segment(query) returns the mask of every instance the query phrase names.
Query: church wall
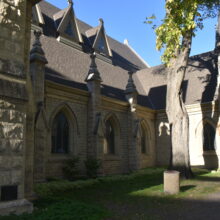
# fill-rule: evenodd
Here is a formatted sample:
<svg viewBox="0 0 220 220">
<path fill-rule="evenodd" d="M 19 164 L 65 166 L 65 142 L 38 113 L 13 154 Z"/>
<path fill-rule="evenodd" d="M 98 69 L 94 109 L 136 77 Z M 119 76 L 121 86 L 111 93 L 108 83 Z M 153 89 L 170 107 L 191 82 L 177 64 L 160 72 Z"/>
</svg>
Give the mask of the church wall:
<svg viewBox="0 0 220 220">
<path fill-rule="evenodd" d="M 102 110 L 103 126 L 105 122 L 105 120 L 109 117 L 114 117 L 117 122 L 116 125 L 117 129 L 117 133 L 115 151 L 115 155 L 110 155 L 106 154 L 105 155 L 103 151 L 103 171 L 105 175 L 112 174 L 127 173 L 128 171 L 128 157 L 127 136 L 127 103 L 124 103 L 124 105 L 117 104 L 112 102 L 112 100 L 108 100 L 104 99 L 106 100 L 102 100 Z"/>
<path fill-rule="evenodd" d="M 27 130 L 27 122 L 29 119 L 31 114 L 28 110 L 28 98 L 30 80 L 28 74 L 29 56 L 30 36 L 31 1 L 21 0 L 2 0 L 0 3 L 0 9 L 1 13 L 0 18 L 0 100 L 0 140 L 1 144 L 0 157 L 0 195 L 0 201 L 0 216 L 12 212 L 17 213 L 21 213 L 25 211 L 31 211 L 32 209 L 31 203 L 27 202 L 24 198 L 30 198 L 33 193 L 33 180 L 32 176 L 33 160 L 33 143 L 29 142 L 29 131 L 32 129 Z M 14 200 L 13 202 L 8 202 L 6 207 L 4 204 L 5 200 L 9 201 Z M 13 192 L 13 198 L 5 198 L 10 197 L 11 189 Z"/>
<path fill-rule="evenodd" d="M 18 188 L 18 199 L 22 199 L 24 194 L 24 165 L 25 143 L 25 130 L 26 130 L 25 126 L 26 118 L 25 109 L 21 103 L 17 103 L 12 101 L 0 100 L 0 143 L 0 182 L 1 186 L 8 186 L 6 185 L 15 186 L 15 184 Z M 1 197 L 1 190 L 0 195 Z"/>
<path fill-rule="evenodd" d="M 147 145 L 146 154 L 141 154 L 140 159 L 140 168 L 142 168 L 151 167 L 155 165 L 156 161 L 156 146 L 155 127 L 155 111 L 153 111 L 149 109 L 141 107 L 139 107 L 137 111 L 138 118 L 140 118 L 143 122 L 145 126 L 144 127 L 146 130 L 148 140 Z M 141 146 L 139 147 L 141 148 Z M 140 150 L 141 153 L 141 149 Z"/>
<path fill-rule="evenodd" d="M 66 160 L 70 159 L 73 155 L 80 158 L 80 162 L 79 167 L 82 174 L 86 173 L 84 163 L 88 155 L 87 142 L 87 129 L 88 123 L 87 110 L 89 97 L 88 92 L 81 91 L 56 84 L 50 82 L 46 82 L 46 100 L 45 102 L 46 124 L 45 126 L 42 120 L 37 127 L 41 130 L 45 128 L 45 132 L 41 132 L 42 135 L 37 136 L 47 139 L 44 141 L 40 141 L 37 143 L 45 143 L 43 153 L 39 159 L 39 155 L 35 155 L 35 167 L 39 172 L 43 170 L 45 179 L 52 177 L 62 177 L 63 175 L 62 168 Z M 101 103 L 101 116 L 103 133 L 104 135 L 105 124 L 105 120 L 110 117 L 113 117 L 117 128 L 116 137 L 115 155 L 104 154 L 104 147 L 98 151 L 101 152 L 102 166 L 102 174 L 107 175 L 123 173 L 129 173 L 128 136 L 134 134 L 128 134 L 128 115 L 129 108 L 127 103 L 108 98 L 103 96 Z M 70 120 L 73 125 L 73 132 L 69 132 L 71 133 L 70 139 L 73 140 L 70 144 L 70 152 L 67 154 L 59 154 L 51 153 L 51 132 L 52 122 L 55 116 L 60 110 L 62 110 L 67 113 L 68 120 Z M 155 146 L 154 111 L 148 109 L 140 106 L 137 114 L 140 119 L 145 121 L 149 135 L 149 153 L 146 155 L 141 155 L 141 168 L 152 166 L 155 164 Z M 44 156 L 44 162 L 40 161 Z"/>
<path fill-rule="evenodd" d="M 216 169 L 219 167 L 220 149 L 219 129 L 218 126 L 219 112 L 217 106 L 214 105 L 214 103 L 207 103 L 201 105 L 197 104 L 190 106 L 188 106 L 189 120 L 190 124 L 190 143 L 189 147 L 190 153 L 190 157 L 191 165 L 194 166 L 199 166 L 208 168 L 212 169 Z M 207 122 L 211 124 L 216 132 L 215 137 L 215 150 L 213 151 L 204 151 L 203 148 L 203 141 L 204 137 L 203 128 L 203 122 Z"/>
<path fill-rule="evenodd" d="M 156 146 L 156 164 L 159 166 L 165 166 L 169 164 L 170 154 L 170 146 L 171 148 L 170 140 L 170 136 L 169 127 L 167 119 L 165 112 L 161 110 L 157 112 L 156 120 L 155 125 Z"/>
<path fill-rule="evenodd" d="M 83 173 L 84 169 L 84 161 L 86 160 L 87 152 L 87 111 L 87 103 L 85 102 L 77 103 L 76 101 L 65 98 L 57 97 L 52 95 L 46 98 L 46 114 L 49 128 L 46 142 L 45 157 L 45 167 L 46 177 L 60 177 L 63 175 L 62 170 L 65 160 L 69 160 L 72 156 L 76 156 L 80 158 L 79 167 Z M 52 121 L 58 111 L 64 109 L 65 112 L 65 108 L 69 108 L 69 110 L 73 113 L 67 114 L 68 120 L 72 121 L 73 125 L 73 130 L 70 134 L 70 148 L 68 154 L 61 154 L 51 153 L 51 131 Z"/>
<path fill-rule="evenodd" d="M 206 103 L 201 105 L 199 104 L 195 104 L 186 106 L 189 117 L 189 144 L 190 162 L 192 166 L 204 167 L 212 169 L 217 169 L 219 166 L 220 152 L 219 123 L 218 125 L 219 116 L 219 112 L 217 106 L 215 107 L 214 103 Z M 166 115 L 164 111 L 158 111 L 156 123 L 156 143 L 157 165 L 162 166 L 166 166 L 169 164 L 170 154 L 170 138 L 168 126 L 167 119 Z M 203 122 L 208 121 L 212 125 L 216 132 L 215 137 L 215 143 L 216 151 L 203 151 Z"/>
</svg>

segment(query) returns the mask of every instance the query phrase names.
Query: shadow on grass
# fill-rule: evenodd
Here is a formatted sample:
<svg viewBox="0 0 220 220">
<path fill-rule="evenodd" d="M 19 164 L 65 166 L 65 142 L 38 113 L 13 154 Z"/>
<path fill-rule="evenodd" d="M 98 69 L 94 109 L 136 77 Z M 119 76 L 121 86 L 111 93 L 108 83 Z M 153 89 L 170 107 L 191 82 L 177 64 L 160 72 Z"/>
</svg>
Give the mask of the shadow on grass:
<svg viewBox="0 0 220 220">
<path fill-rule="evenodd" d="M 214 177 L 210 176 L 208 177 L 206 176 L 196 176 L 195 179 L 200 181 L 213 182 L 220 182 L 220 177 L 212 176 Z"/>
<path fill-rule="evenodd" d="M 180 190 L 181 192 L 185 192 L 191 189 L 196 187 L 196 185 L 188 185 L 184 186 L 180 186 Z"/>
<path fill-rule="evenodd" d="M 117 208 L 118 204 L 115 204 L 115 209 L 117 213 L 115 218 L 111 218 L 111 220 L 118 220 L 137 219 L 167 220 L 171 219 L 186 220 L 197 220 L 195 219 L 204 220 L 210 219 L 215 220 L 220 220 L 220 214 L 219 209 L 220 205 L 220 201 L 214 200 L 208 199 L 210 200 L 200 199 L 202 200 L 196 199 L 188 199 L 190 198 L 185 199 L 175 198 L 175 196 L 160 197 L 150 196 L 143 196 L 138 198 L 138 201 L 136 196 L 131 196 L 129 200 L 136 200 L 135 204 L 131 205 L 127 204 L 123 206 L 123 209 Z M 151 203 L 148 203 L 150 199 Z"/>
<path fill-rule="evenodd" d="M 184 192 L 191 194 L 190 190 L 197 186 L 191 184 L 182 186 L 180 195 L 168 196 L 162 192 L 163 174 L 164 169 L 158 169 L 154 168 L 149 171 L 141 171 L 135 174 L 129 175 L 124 175 L 101 178 L 89 181 L 73 182 L 57 182 L 40 185 L 39 191 L 41 198 L 34 203 L 37 209 L 32 215 L 28 215 L 17 217 L 0 218 L 6 220 L 52 220 L 56 219 L 61 220 L 108 220 L 157 220 L 175 219 L 182 220 L 193 219 L 207 220 L 207 218 L 214 220 L 220 220 L 220 211 L 219 213 L 220 202 L 216 200 L 201 200 L 181 197 L 181 193 Z M 204 178 L 212 179 L 212 177 L 196 176 L 196 178 Z"/>
</svg>

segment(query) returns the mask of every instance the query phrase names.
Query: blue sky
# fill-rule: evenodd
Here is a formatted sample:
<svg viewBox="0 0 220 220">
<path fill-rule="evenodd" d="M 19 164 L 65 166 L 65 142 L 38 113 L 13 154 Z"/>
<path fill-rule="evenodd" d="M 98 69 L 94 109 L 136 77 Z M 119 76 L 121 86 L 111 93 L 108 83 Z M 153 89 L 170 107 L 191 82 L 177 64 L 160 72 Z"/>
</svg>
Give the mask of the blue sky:
<svg viewBox="0 0 220 220">
<path fill-rule="evenodd" d="M 164 0 L 136 0 L 138 1 L 129 0 L 74 0 L 74 8 L 77 18 L 87 23 L 92 26 L 96 26 L 99 24 L 98 19 L 103 18 L 105 26 L 106 32 L 109 35 L 120 42 L 124 42 L 124 39 L 128 39 L 129 43 L 146 62 L 151 66 L 159 65 L 161 63 L 160 58 L 161 54 L 155 48 L 155 36 L 154 32 L 149 25 L 143 24 L 146 17 L 155 14 L 160 21 L 164 16 Z M 202 53 L 214 49 L 215 39 L 215 29 L 216 19 L 210 19 L 205 22 L 203 31 L 197 31 L 197 36 L 193 40 L 191 55 Z M 68 6 L 67 0 L 46 0 L 61 9 L 62 9 Z"/>
</svg>

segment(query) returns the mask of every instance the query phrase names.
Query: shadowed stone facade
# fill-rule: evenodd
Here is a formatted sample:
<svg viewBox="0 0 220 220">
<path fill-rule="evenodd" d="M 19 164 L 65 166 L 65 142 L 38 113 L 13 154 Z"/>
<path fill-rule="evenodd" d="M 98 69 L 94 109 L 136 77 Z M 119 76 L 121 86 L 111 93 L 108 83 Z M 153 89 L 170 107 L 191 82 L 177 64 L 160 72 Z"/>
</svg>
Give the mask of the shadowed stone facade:
<svg viewBox="0 0 220 220">
<path fill-rule="evenodd" d="M 28 57 L 30 45 L 30 26 L 32 2 L 23 0 L 4 0 L 0 2 L 0 82 L 1 86 L 0 93 L 0 162 L 0 195 L 1 199 L 0 206 L 0 214 L 6 214 L 9 212 L 13 213 L 32 212 L 32 204 L 23 198 L 31 197 L 33 180 L 30 169 L 33 165 L 30 158 L 27 157 L 34 146 L 33 143 L 28 143 L 28 132 L 27 132 L 29 116 L 28 106 L 31 105 L 28 94 L 29 92 L 28 83 L 30 87 L 30 79 L 28 71 L 29 61 Z"/>
<path fill-rule="evenodd" d="M 80 174 L 85 176 L 86 172 L 84 162 L 91 157 L 102 161 L 102 166 L 99 170 L 99 175 L 108 175 L 131 172 L 143 168 L 158 165 L 168 165 L 170 158 L 170 133 L 165 112 L 166 78 L 166 70 L 163 65 L 150 68 L 135 52 L 127 43 L 123 44 L 113 39 L 106 34 L 104 22 L 101 18 L 98 27 L 92 27 L 77 19 L 71 2 L 66 9 L 61 10 L 44 1 L 39 2 L 23 0 L 3 0 L 0 4 L 0 214 L 31 212 L 33 207 L 26 199 L 33 199 L 33 185 L 37 182 L 42 182 L 52 177 L 64 178 L 63 169 L 65 161 L 75 156 L 80 158 L 79 166 Z M 190 159 L 192 165 L 218 169 L 220 152 L 219 145 L 219 67 L 219 55 L 216 47 L 215 51 L 191 57 L 183 87 L 183 97 L 187 106 L 190 122 Z M 204 137 L 213 138 L 206 148 L 203 143 L 208 143 Z M 214 128 L 214 134 L 204 129 L 211 126 Z"/>
</svg>

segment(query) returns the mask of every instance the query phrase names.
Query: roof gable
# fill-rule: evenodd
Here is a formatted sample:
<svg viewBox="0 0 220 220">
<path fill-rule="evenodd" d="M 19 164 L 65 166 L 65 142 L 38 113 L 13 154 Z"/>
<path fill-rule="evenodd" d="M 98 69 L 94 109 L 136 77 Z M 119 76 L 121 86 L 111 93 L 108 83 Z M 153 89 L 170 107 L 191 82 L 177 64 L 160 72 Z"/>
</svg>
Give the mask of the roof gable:
<svg viewBox="0 0 220 220">
<path fill-rule="evenodd" d="M 80 33 L 76 17 L 74 12 L 73 5 L 71 2 L 67 8 L 61 11 L 54 15 L 54 19 L 56 24 L 58 25 L 57 30 L 60 36 L 65 37 L 69 39 L 73 40 L 79 43 L 81 43 L 83 42 L 82 37 Z"/>
<path fill-rule="evenodd" d="M 110 57 L 112 57 L 112 52 L 109 45 L 107 36 L 105 32 L 104 24 L 103 19 L 99 19 L 100 23 L 101 24 L 97 27 L 90 29 L 86 32 L 86 34 L 89 39 L 91 44 L 92 44 L 92 48 L 96 51 L 102 54 L 104 54 Z"/>
<path fill-rule="evenodd" d="M 41 11 L 40 6 L 39 8 L 39 4 L 37 4 L 33 6 L 32 9 L 32 22 L 36 25 L 45 24 Z"/>
</svg>

